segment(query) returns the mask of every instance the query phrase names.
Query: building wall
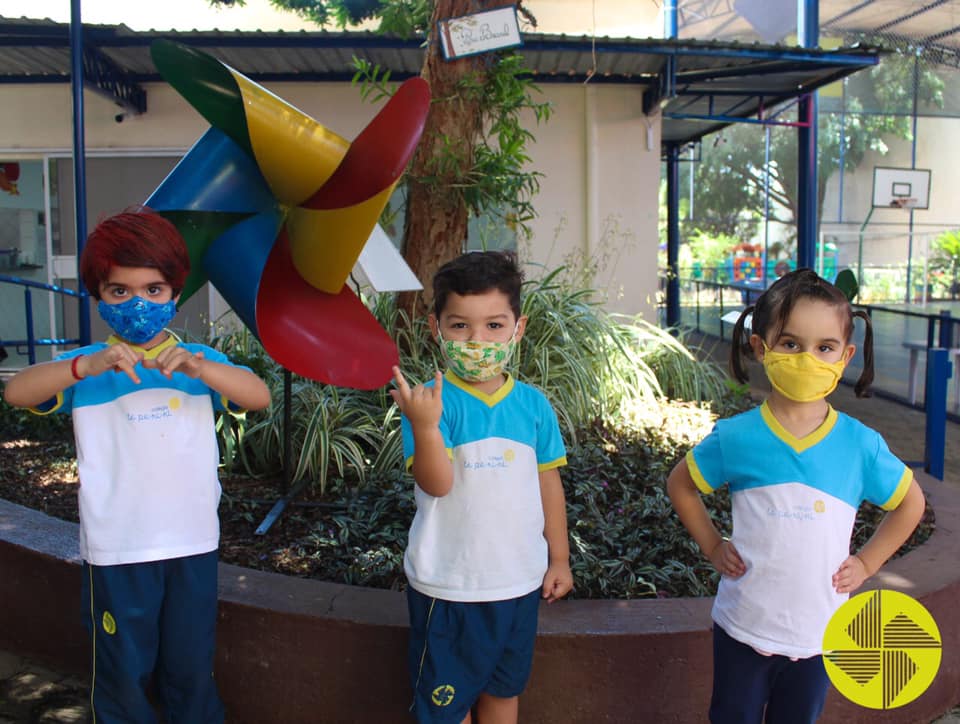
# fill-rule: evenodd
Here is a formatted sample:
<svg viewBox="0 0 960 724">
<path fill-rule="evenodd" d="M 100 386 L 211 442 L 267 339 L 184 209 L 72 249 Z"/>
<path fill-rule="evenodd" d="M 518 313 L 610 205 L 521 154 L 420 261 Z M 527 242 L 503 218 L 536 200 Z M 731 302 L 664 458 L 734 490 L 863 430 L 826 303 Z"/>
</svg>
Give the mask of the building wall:
<svg viewBox="0 0 960 724">
<path fill-rule="evenodd" d="M 641 89 L 629 86 L 563 84 L 542 86 L 542 98 L 554 104 L 553 116 L 543 126 L 528 121 L 537 140 L 531 149 L 531 167 L 544 174 L 535 204 L 539 217 L 532 223 L 532 239 L 520 245 L 522 259 L 547 269 L 571 260 L 581 269 L 588 258 L 596 259 L 596 271 L 584 281 L 604 294 L 611 310 L 654 317 L 652 302 L 656 287 L 657 191 L 659 180 L 659 122 L 647 120 L 641 109 Z M 181 156 L 204 131 L 208 124 L 167 84 L 147 84 L 148 111 L 141 116 L 118 117 L 119 107 L 96 93 L 85 91 L 86 146 L 88 156 L 125 156 L 129 161 L 148 156 L 171 157 Z M 0 87 L 0 160 L 39 157 L 46 153 L 69 154 L 72 144 L 72 107 L 68 85 L 8 85 Z M 357 136 L 379 107 L 361 101 L 357 89 L 347 84 L 315 83 L 269 83 L 268 89 L 349 140 Z M 90 224 L 99 216 L 144 200 L 142 189 L 115 179 L 98 177 L 95 164 L 90 164 L 87 180 Z M 114 194 L 110 203 L 103 198 L 104 187 Z M 219 303 L 213 294 L 212 312 Z"/>
</svg>

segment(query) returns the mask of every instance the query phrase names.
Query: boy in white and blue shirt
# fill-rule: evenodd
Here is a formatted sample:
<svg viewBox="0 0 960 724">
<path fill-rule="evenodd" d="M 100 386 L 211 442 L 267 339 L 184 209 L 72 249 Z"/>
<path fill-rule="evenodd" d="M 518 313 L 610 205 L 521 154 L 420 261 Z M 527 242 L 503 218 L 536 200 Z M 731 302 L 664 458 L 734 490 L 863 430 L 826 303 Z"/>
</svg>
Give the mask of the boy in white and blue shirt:
<svg viewBox="0 0 960 724">
<path fill-rule="evenodd" d="M 151 724 L 158 719 L 146 689 L 154 676 L 161 714 L 177 724 L 220 724 L 225 716 L 213 676 L 217 598 L 218 505 L 220 493 L 214 411 L 264 408 L 270 403 L 269 390 L 249 369 L 234 365 L 222 354 L 204 345 L 183 344 L 164 327 L 172 320 L 190 265 L 186 243 L 172 223 L 145 208 L 104 218 L 90 234 L 80 260 L 81 277 L 105 322 L 116 332 L 106 341 L 66 352 L 53 361 L 28 367 L 10 379 L 3 392 L 7 402 L 42 414 L 60 412 L 73 414 L 79 474 L 80 551 L 83 562 L 81 597 L 84 624 L 91 636 L 91 706 L 97 723 Z"/>
<path fill-rule="evenodd" d="M 553 603 L 572 589 L 564 494 L 558 470 L 567 462 L 556 416 L 543 394 L 504 371 L 527 325 L 519 301 L 522 278 L 513 255 L 499 252 L 468 253 L 441 267 L 434 279 L 434 311 L 429 322 L 449 367 L 444 376 L 438 371 L 431 382 L 411 388 L 396 368 L 397 389 L 390 391 L 401 409 L 405 457 L 416 482 L 416 511 L 405 556 L 411 631 L 408 663 L 415 698 L 411 709 L 420 722 L 470 722 L 474 706 L 478 721 L 517 722 L 519 697 L 530 675 L 540 599 Z"/>
</svg>

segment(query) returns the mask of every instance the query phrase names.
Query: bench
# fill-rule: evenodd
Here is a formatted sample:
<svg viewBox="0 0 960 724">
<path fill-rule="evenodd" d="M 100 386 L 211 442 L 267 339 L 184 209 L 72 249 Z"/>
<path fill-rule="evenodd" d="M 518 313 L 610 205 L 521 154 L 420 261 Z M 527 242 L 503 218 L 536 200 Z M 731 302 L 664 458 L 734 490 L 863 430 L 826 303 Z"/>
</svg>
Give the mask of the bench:
<svg viewBox="0 0 960 724">
<path fill-rule="evenodd" d="M 908 398 L 911 405 L 916 404 L 919 386 L 919 353 L 928 350 L 926 343 L 914 342 L 903 342 L 903 347 L 909 350 Z M 960 346 L 948 349 L 948 358 L 952 359 L 955 376 L 960 374 Z M 960 380 L 956 380 L 954 386 L 954 395 L 953 406 L 960 412 Z"/>
</svg>

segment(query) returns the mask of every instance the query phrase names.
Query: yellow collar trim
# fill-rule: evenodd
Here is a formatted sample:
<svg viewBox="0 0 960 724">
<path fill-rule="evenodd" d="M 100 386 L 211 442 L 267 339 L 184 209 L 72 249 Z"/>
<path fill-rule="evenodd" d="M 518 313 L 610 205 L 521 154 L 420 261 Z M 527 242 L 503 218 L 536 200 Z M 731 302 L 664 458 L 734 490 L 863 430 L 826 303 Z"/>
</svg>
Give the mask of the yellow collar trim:
<svg viewBox="0 0 960 724">
<path fill-rule="evenodd" d="M 444 376 L 444 381 L 475 397 L 490 407 L 494 406 L 505 398 L 513 388 L 515 383 L 513 377 L 507 372 L 506 379 L 503 385 L 492 394 L 486 394 L 460 378 L 451 371 L 447 370 Z"/>
<path fill-rule="evenodd" d="M 838 414 L 835 409 L 828 405 L 828 413 L 822 424 L 809 434 L 802 438 L 798 438 L 784 428 L 771 411 L 766 400 L 760 407 L 762 418 L 773 433 L 796 452 L 801 453 L 819 443 L 828 435 L 835 425 L 838 418 Z"/>
<path fill-rule="evenodd" d="M 175 334 L 169 330 L 165 330 L 168 335 L 166 339 L 157 345 L 149 349 L 127 342 L 114 334 L 110 335 L 106 343 L 109 345 L 120 343 L 125 343 L 135 352 L 141 353 L 145 359 L 152 359 L 159 355 L 163 350 L 177 345 L 181 343 L 180 338 Z"/>
</svg>

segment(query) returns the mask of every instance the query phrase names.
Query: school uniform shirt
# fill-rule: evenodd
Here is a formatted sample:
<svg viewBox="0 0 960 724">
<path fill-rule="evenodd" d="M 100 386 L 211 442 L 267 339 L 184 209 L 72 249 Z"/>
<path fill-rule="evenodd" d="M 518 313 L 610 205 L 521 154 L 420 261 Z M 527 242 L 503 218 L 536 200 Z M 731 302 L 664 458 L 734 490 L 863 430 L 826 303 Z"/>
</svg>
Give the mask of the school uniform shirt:
<svg viewBox="0 0 960 724">
<path fill-rule="evenodd" d="M 548 565 L 548 548 L 544 533 L 544 518 L 538 473 L 567 464 L 556 415 L 542 392 L 509 376 L 493 395 L 481 393 L 449 371 L 445 374 L 442 394 L 443 410 L 439 427 L 453 465 L 453 485 L 447 496 L 433 497 L 415 485 L 416 512 L 403 562 L 410 586 L 425 595 L 450 601 L 472 602 L 505 600 L 522 596 L 540 587 Z M 409 420 L 402 418 L 403 444 L 408 470 L 416 453 Z"/>
<path fill-rule="evenodd" d="M 221 489 L 217 473 L 219 457 L 213 410 L 227 410 L 229 403 L 200 380 L 175 371 L 169 380 L 160 371 L 137 365 L 136 372 L 141 381 L 138 385 L 124 372 L 109 371 L 80 380 L 34 411 L 39 413 L 72 412 L 79 476 L 80 554 L 90 564 L 103 566 L 162 560 L 210 552 L 218 548 L 219 526 L 217 511 Z M 112 336 L 107 343 L 98 343 L 59 355 L 58 360 L 93 354 L 120 340 Z M 183 344 L 190 352 L 203 352 L 205 359 L 231 365 L 226 355 L 200 344 Z M 181 343 L 173 336 L 151 350 L 141 350 L 146 357 L 155 358 L 162 350 Z"/>
<path fill-rule="evenodd" d="M 707 494 L 725 483 L 730 485 L 733 525 L 732 541 L 747 568 L 740 578 L 722 576 L 712 613 L 714 621 L 735 639 L 763 651 L 801 659 L 822 653 L 822 639 L 828 620 L 849 595 L 836 593 L 830 579 L 847 557 L 857 508 L 865 499 L 889 511 L 899 506 L 912 480 L 912 472 L 890 452 L 881 435 L 831 407 L 821 427 L 800 440 L 783 428 L 766 405 L 717 423 L 711 434 L 687 454 L 687 464 L 698 489 Z"/>
</svg>

